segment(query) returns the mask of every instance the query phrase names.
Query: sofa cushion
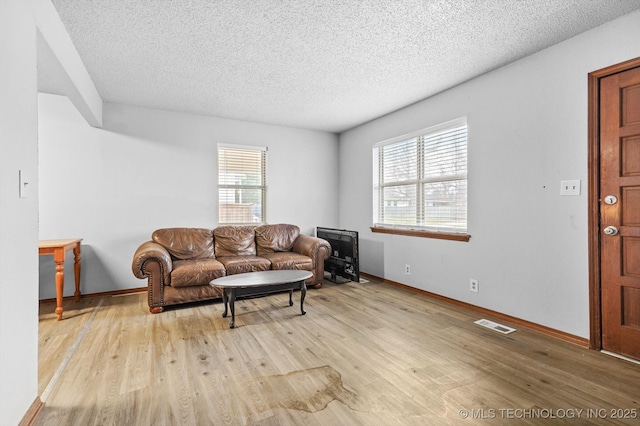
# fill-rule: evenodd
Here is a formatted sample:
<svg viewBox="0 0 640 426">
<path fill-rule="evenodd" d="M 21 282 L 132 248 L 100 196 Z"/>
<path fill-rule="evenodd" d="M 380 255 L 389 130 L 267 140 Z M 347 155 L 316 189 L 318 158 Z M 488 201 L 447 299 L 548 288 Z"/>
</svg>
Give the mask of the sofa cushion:
<svg viewBox="0 0 640 426">
<path fill-rule="evenodd" d="M 290 251 L 300 233 L 299 227 L 295 225 L 283 224 L 277 224 L 275 225 L 263 225 L 255 228 L 255 235 L 257 247 L 257 254 L 261 256 L 267 253 Z"/>
<path fill-rule="evenodd" d="M 195 260 L 178 260 L 173 263 L 173 268 L 170 275 L 171 279 L 170 285 L 175 288 L 200 285 L 208 285 L 213 279 L 225 276 L 226 273 L 224 265 L 215 259 L 197 259 Z"/>
<path fill-rule="evenodd" d="M 153 241 L 165 247 L 170 254 L 178 259 L 186 260 L 189 259 L 199 259 L 214 258 L 213 233 L 210 229 L 192 228 L 166 228 L 153 231 L 152 237 Z"/>
<path fill-rule="evenodd" d="M 276 252 L 265 254 L 264 257 L 270 261 L 272 270 L 313 270 L 313 264 L 312 259 L 307 256 L 293 252 Z"/>
<path fill-rule="evenodd" d="M 232 256 L 230 257 L 219 257 L 218 260 L 225 266 L 228 275 L 232 275 L 241 273 L 270 270 L 271 264 L 269 260 L 262 257 L 252 256 Z"/>
<path fill-rule="evenodd" d="M 255 256 L 256 252 L 254 226 L 222 226 L 214 229 L 213 232 L 216 257 L 241 256 Z"/>
</svg>

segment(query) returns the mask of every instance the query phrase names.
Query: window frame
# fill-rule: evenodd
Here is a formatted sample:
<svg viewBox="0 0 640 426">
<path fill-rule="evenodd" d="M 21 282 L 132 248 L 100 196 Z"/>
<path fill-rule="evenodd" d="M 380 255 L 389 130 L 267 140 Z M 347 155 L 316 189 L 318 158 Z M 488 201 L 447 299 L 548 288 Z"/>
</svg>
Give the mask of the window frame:
<svg viewBox="0 0 640 426">
<path fill-rule="evenodd" d="M 419 218 L 424 216 L 425 209 L 423 205 L 422 194 L 425 184 L 432 182 L 444 182 L 448 180 L 459 180 L 468 186 L 468 125 L 467 116 L 462 117 L 377 143 L 373 147 L 373 224 L 370 228 L 373 233 L 380 233 L 460 241 L 469 241 L 470 237 L 468 230 L 468 190 L 465 195 L 465 213 L 464 228 L 459 231 L 449 228 L 440 229 L 436 226 L 418 224 Z M 425 166 L 424 151 L 420 149 L 422 142 L 429 137 L 443 131 L 455 129 L 464 126 L 466 131 L 465 142 L 465 173 L 456 175 L 456 179 L 440 179 L 426 178 L 423 174 Z M 382 147 L 411 141 L 417 138 L 415 155 L 411 157 L 416 163 L 416 174 L 415 179 L 400 180 L 384 183 L 384 166 L 376 154 Z M 411 200 L 415 202 L 415 223 L 406 225 L 379 222 L 380 215 L 384 209 L 384 189 L 401 185 L 415 188 L 415 196 Z"/>
<path fill-rule="evenodd" d="M 220 225 L 258 225 L 267 223 L 266 214 L 267 207 L 266 203 L 267 199 L 267 147 L 218 143 L 217 148 L 217 194 L 218 214 L 217 223 Z M 261 152 L 260 164 L 260 174 L 261 184 L 257 185 L 245 184 L 237 184 L 221 183 L 221 150 L 236 151 L 250 151 L 256 153 Z M 223 190 L 261 190 L 261 204 L 260 208 L 261 222 L 227 221 L 222 221 L 223 215 L 221 212 L 221 196 Z"/>
</svg>

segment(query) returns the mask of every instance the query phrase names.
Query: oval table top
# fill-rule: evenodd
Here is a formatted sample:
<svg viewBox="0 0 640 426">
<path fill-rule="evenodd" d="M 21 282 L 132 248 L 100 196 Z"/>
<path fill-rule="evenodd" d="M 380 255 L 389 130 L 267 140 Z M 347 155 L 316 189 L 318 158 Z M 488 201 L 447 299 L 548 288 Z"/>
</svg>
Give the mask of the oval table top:
<svg viewBox="0 0 640 426">
<path fill-rule="evenodd" d="M 227 288 L 238 287 L 255 287 L 291 283 L 305 280 L 313 276 L 312 272 L 304 270 L 268 270 L 266 271 L 260 271 L 237 274 L 227 276 L 218 278 L 211 281 L 210 285 Z"/>
</svg>

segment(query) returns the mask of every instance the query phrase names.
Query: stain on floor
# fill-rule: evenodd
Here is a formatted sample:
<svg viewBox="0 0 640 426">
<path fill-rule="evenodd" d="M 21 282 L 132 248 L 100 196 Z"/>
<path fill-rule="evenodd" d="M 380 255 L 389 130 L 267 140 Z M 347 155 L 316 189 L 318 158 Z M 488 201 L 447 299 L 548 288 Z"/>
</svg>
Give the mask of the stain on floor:
<svg viewBox="0 0 640 426">
<path fill-rule="evenodd" d="M 266 376 L 260 384 L 263 397 L 270 408 L 281 408 L 292 409 L 312 413 L 323 410 L 333 401 L 338 401 L 354 410 L 358 404 L 358 395 L 345 388 L 340 373 L 330 366 L 326 365 L 319 367 L 295 371 L 282 375 Z"/>
</svg>

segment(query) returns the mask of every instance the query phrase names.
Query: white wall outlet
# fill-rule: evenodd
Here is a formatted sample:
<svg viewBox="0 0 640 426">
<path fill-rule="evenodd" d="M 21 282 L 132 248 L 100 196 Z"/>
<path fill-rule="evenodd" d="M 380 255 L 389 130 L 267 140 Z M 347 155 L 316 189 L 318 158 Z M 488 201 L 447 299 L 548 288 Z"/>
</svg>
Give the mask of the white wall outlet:
<svg viewBox="0 0 640 426">
<path fill-rule="evenodd" d="M 478 293 L 479 291 L 479 281 L 476 279 L 470 279 L 470 291 Z"/>
<path fill-rule="evenodd" d="M 406 275 L 410 275 L 410 266 L 409 264 L 405 264 L 405 273 Z"/>
<path fill-rule="evenodd" d="M 567 196 L 575 196 L 580 195 L 581 180 L 562 180 L 561 183 L 561 188 L 560 195 Z"/>
</svg>

